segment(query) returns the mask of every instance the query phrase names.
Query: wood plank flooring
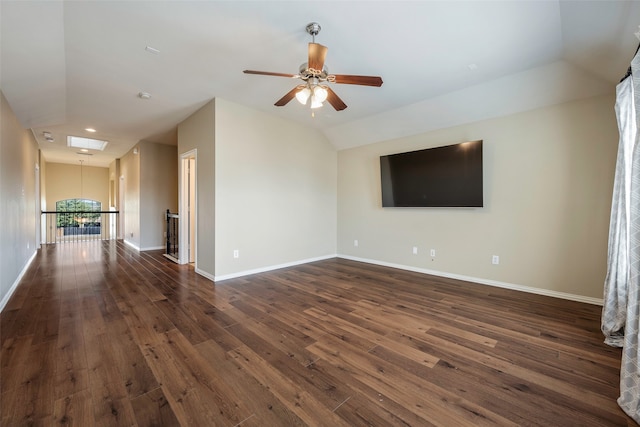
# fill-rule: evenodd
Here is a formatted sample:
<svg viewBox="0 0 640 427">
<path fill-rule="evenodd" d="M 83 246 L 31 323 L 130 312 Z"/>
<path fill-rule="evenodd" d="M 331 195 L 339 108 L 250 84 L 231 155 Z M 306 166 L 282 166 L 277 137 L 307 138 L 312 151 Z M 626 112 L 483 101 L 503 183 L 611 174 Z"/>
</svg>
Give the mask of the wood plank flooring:
<svg viewBox="0 0 640 427">
<path fill-rule="evenodd" d="M 0 420 L 3 426 L 47 425 L 104 426 L 620 426 L 636 425 L 617 406 L 621 350 L 605 346 L 599 327 L 600 307 L 338 259 L 333 259 L 216 283 L 195 274 L 192 267 L 175 265 L 156 252 L 137 253 L 118 241 L 49 245 L 42 248 L 1 315 Z"/>
</svg>

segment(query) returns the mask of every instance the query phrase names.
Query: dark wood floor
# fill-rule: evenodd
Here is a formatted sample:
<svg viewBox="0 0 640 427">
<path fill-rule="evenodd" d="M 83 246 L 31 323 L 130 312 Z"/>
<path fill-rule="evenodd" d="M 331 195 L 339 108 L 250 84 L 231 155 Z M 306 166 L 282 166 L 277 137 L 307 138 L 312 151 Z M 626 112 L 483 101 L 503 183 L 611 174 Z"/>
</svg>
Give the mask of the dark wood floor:
<svg viewBox="0 0 640 427">
<path fill-rule="evenodd" d="M 118 241 L 50 245 L 43 247 L 1 315 L 1 421 L 3 426 L 38 425 L 288 426 L 305 425 L 340 426 L 374 425 L 428 426 L 529 425 L 552 426 L 616 426 L 635 425 L 617 406 L 620 350 L 605 346 L 599 328 L 600 307 L 348 261 L 333 259 L 227 281 L 216 284 L 195 274 L 192 267 L 175 265 L 156 252 L 136 253 Z"/>
</svg>

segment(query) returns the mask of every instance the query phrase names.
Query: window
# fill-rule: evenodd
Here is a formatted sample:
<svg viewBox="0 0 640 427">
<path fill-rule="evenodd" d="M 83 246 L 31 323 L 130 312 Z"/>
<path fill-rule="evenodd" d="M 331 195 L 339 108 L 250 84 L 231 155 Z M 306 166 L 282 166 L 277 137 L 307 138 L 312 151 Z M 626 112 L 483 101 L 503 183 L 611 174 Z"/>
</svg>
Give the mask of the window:
<svg viewBox="0 0 640 427">
<path fill-rule="evenodd" d="M 95 150 L 103 151 L 108 143 L 107 141 L 93 139 L 73 136 L 68 136 L 67 141 L 68 147 L 78 148 L 88 150 L 90 149 Z"/>
<path fill-rule="evenodd" d="M 57 227 L 64 229 L 64 234 L 100 234 L 101 218 L 101 202 L 88 199 L 67 199 L 56 202 L 56 217 Z M 80 233 L 79 229 L 84 229 Z"/>
</svg>

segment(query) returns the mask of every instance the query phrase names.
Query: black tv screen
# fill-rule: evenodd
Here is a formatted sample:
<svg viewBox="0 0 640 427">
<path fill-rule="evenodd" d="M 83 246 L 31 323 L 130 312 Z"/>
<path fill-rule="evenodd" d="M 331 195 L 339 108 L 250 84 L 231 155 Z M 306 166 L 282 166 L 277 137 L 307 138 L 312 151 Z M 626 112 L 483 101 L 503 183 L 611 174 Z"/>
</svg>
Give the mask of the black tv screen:
<svg viewBox="0 0 640 427">
<path fill-rule="evenodd" d="M 483 177 L 482 140 L 451 145 L 396 154 L 381 156 L 380 161 L 383 207 L 483 207 Z"/>
</svg>

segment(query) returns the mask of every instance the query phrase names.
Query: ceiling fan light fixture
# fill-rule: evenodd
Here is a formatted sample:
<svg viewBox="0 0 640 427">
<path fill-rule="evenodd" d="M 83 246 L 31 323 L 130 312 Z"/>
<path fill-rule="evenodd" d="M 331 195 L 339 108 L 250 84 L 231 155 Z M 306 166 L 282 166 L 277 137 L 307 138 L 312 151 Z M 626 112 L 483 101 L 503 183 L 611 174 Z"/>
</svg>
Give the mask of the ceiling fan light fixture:
<svg viewBox="0 0 640 427">
<path fill-rule="evenodd" d="M 327 89 L 325 87 L 321 86 L 316 86 L 313 91 L 314 95 L 313 100 L 314 98 L 316 102 L 322 103 L 327 99 L 328 93 Z"/>
<path fill-rule="evenodd" d="M 317 97 L 313 96 L 311 98 L 311 103 L 310 107 L 311 109 L 315 109 L 319 108 L 323 106 L 323 103 L 317 99 L 315 98 Z"/>
<path fill-rule="evenodd" d="M 305 87 L 298 91 L 295 96 L 297 100 L 303 105 L 306 105 L 308 99 L 311 94 L 311 90 L 307 87 Z"/>
</svg>

